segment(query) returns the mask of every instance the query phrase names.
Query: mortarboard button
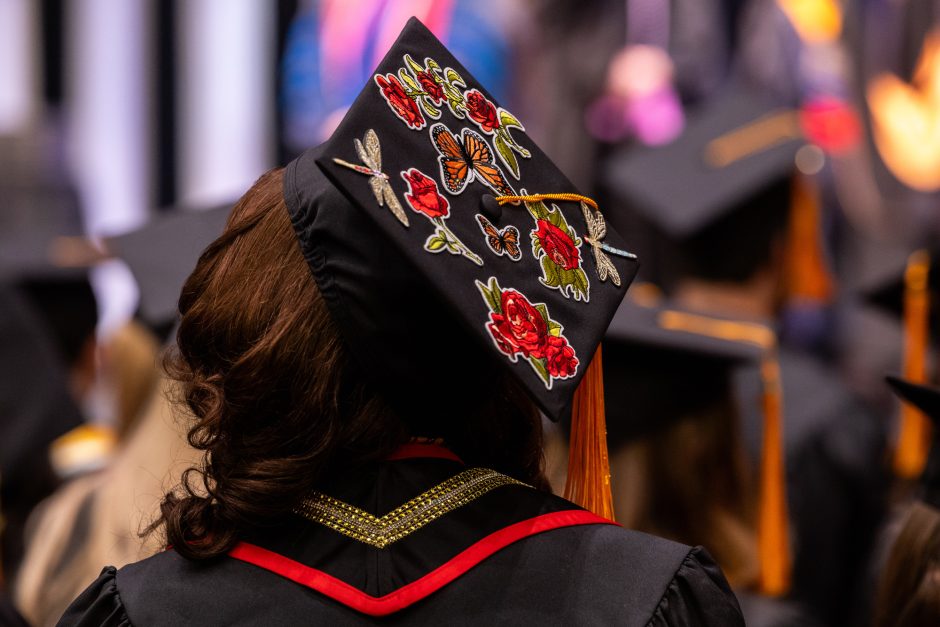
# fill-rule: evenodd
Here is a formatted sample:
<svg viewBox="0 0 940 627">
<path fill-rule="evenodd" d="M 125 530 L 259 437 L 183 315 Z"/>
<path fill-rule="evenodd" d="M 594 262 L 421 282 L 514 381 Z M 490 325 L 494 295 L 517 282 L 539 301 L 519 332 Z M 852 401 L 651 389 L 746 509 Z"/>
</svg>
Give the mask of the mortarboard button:
<svg viewBox="0 0 940 627">
<path fill-rule="evenodd" d="M 503 211 L 502 206 L 492 194 L 484 194 L 481 199 L 481 213 L 489 220 L 494 223 L 499 224 Z"/>
</svg>

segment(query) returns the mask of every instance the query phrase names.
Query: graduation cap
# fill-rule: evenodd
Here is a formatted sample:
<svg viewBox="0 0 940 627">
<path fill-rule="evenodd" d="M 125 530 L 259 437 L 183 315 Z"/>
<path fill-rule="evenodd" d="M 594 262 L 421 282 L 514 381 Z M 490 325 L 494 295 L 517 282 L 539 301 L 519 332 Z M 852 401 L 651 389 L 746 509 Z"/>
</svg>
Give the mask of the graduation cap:
<svg viewBox="0 0 940 627">
<path fill-rule="evenodd" d="M 81 238 L 83 230 L 79 199 L 73 188 L 59 183 L 44 181 L 19 182 L 9 178 L 0 184 L 0 279 L 13 280 L 27 274 L 50 274 L 54 269 L 88 265 L 77 261 L 74 255 L 69 255 L 67 243 L 71 238 Z"/>
<path fill-rule="evenodd" d="M 940 327 L 937 323 L 937 313 L 940 307 L 940 272 L 935 267 L 940 251 L 920 248 L 912 253 L 905 262 L 891 268 L 863 290 L 867 301 L 889 314 L 902 319 L 904 328 L 903 377 L 913 385 L 927 382 L 927 353 L 932 341 L 939 337 Z M 912 479 L 923 473 L 930 446 L 931 423 L 915 403 L 901 404 L 900 421 L 901 425 L 893 462 L 895 473 L 903 478 Z"/>
<path fill-rule="evenodd" d="M 764 350 L 754 344 L 731 341 L 717 337 L 663 327 L 662 315 L 670 316 L 668 309 L 638 305 L 629 297 L 623 303 L 613 319 L 605 337 L 605 382 L 609 443 L 623 442 L 646 436 L 668 428 L 673 422 L 712 406 L 728 397 L 731 378 L 736 369 L 747 364 L 760 364 Z"/>
<path fill-rule="evenodd" d="M 739 85 L 733 85 L 692 115 L 684 132 L 672 143 L 657 147 L 636 147 L 622 151 L 613 157 L 603 175 L 613 190 L 629 200 L 632 207 L 676 239 L 683 240 L 693 236 L 746 205 L 770 186 L 789 179 L 794 167 L 796 152 L 803 143 L 796 111 L 776 107 Z"/>
<path fill-rule="evenodd" d="M 102 257 L 87 241 L 82 234 L 80 210 L 74 190 L 58 185 L 29 184 L 0 190 L 3 205 L 0 209 L 0 281 L 12 286 L 24 297 L 56 346 L 61 357 L 68 366 L 74 363 L 87 341 L 94 333 L 98 318 L 98 308 L 89 277 L 89 268 Z"/>
<path fill-rule="evenodd" d="M 613 318 L 605 339 L 605 374 L 609 415 L 608 428 L 611 442 L 628 441 L 666 429 L 675 422 L 717 406 L 732 394 L 731 378 L 738 367 L 749 365 L 760 367 L 763 384 L 763 451 L 761 457 L 758 526 L 758 546 L 760 561 L 760 591 L 769 595 L 783 594 L 789 586 L 790 564 L 782 427 L 782 408 L 776 338 L 772 330 L 764 325 L 723 319 L 657 306 L 642 306 L 627 298 Z"/>
<path fill-rule="evenodd" d="M 178 209 L 156 216 L 140 229 L 105 240 L 105 245 L 109 252 L 125 261 L 137 281 L 140 291 L 139 314 L 146 323 L 164 337 L 175 322 L 178 314 L 177 305 L 182 287 L 206 247 L 223 232 L 232 203 L 205 209 Z"/>
<path fill-rule="evenodd" d="M 916 407 L 928 417 L 935 427 L 940 419 L 940 388 L 918 384 L 899 378 L 890 376 L 885 379 L 900 398 L 907 403 Z M 933 442 L 921 475 L 922 492 L 919 499 L 925 503 L 940 510 L 940 439 L 937 435 L 940 431 L 935 431 Z"/>
<path fill-rule="evenodd" d="M 711 278 L 737 280 L 748 277 L 768 256 L 772 237 L 790 227 L 789 241 L 795 252 L 787 262 L 793 264 L 791 292 L 801 296 L 826 299 L 832 290 L 819 235 L 819 207 L 812 189 L 803 179 L 795 176 L 798 153 L 822 157 L 818 148 L 799 153 L 804 144 L 798 111 L 780 107 L 739 83 L 733 82 L 689 117 L 687 128 L 673 143 L 654 147 L 630 146 L 614 154 L 603 171 L 604 182 L 625 207 L 653 226 L 655 235 L 675 248 L 684 265 L 679 271 Z"/>
<path fill-rule="evenodd" d="M 343 338 L 363 370 L 412 424 L 430 429 L 462 408 L 462 403 L 494 392 L 466 385 L 508 371 L 552 421 L 574 412 L 574 449 L 586 455 L 573 466 L 585 475 L 569 479 L 568 496 L 602 515 L 611 515 L 603 429 L 583 418 L 603 416 L 601 361 L 595 357 L 602 335 L 635 274 L 638 263 L 591 199 L 582 196 L 526 134 L 523 123 L 498 103 L 418 20 L 411 18 L 328 142 L 306 152 L 286 167 L 284 194 L 302 250 Z"/>
</svg>

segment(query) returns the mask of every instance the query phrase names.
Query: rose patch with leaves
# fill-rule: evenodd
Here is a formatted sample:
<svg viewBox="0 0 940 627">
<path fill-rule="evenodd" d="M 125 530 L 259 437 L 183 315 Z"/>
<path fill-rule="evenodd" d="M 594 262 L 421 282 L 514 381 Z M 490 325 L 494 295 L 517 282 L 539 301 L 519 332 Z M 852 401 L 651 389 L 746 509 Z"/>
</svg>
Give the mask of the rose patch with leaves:
<svg viewBox="0 0 940 627">
<path fill-rule="evenodd" d="M 580 249 L 582 241 L 568 224 L 561 210 L 553 203 L 550 209 L 543 201 L 525 202 L 526 208 L 535 221 L 536 228 L 530 232 L 533 256 L 540 261 L 543 275 L 539 280 L 546 287 L 559 290 L 565 297 L 588 302 L 590 293 L 590 283 L 586 274 L 582 268 Z"/>
<path fill-rule="evenodd" d="M 450 216 L 450 208 L 449 201 L 439 192 L 437 182 L 420 171 L 416 168 L 401 172 L 401 176 L 409 186 L 409 192 L 405 194 L 405 199 L 414 211 L 423 215 L 430 220 L 435 227 L 435 232 L 425 241 L 424 249 L 429 252 L 436 253 L 446 251 L 452 254 L 463 256 L 478 265 L 483 265 L 483 260 L 469 249 L 447 226 L 445 220 Z"/>
<path fill-rule="evenodd" d="M 476 285 L 491 311 L 486 327 L 496 347 L 514 363 L 521 357 L 526 360 L 545 385 L 550 390 L 555 379 L 566 379 L 576 375 L 579 362 L 575 351 L 563 334 L 563 326 L 550 318 L 547 306 L 543 303 L 532 304 L 524 294 L 514 289 L 500 287 L 496 277 L 490 277 L 487 285 L 476 280 Z"/>
</svg>

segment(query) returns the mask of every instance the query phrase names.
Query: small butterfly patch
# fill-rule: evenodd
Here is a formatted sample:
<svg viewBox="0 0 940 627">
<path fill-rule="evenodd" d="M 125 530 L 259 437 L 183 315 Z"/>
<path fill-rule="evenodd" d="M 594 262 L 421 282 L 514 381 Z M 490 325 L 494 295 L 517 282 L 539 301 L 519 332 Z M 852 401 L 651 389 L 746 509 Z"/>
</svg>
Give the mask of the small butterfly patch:
<svg viewBox="0 0 940 627">
<path fill-rule="evenodd" d="M 481 229 L 484 235 L 488 246 L 492 252 L 499 256 L 505 255 L 513 261 L 519 261 L 521 258 L 521 250 L 519 246 L 520 233 L 515 226 L 509 225 L 500 230 L 482 214 L 476 214 L 476 218 Z"/>
</svg>

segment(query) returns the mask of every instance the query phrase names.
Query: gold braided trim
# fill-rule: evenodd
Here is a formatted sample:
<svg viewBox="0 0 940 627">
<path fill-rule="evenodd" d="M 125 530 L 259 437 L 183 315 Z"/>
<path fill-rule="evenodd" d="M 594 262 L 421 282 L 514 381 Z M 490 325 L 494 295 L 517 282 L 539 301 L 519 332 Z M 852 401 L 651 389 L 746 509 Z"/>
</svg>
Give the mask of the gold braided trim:
<svg viewBox="0 0 940 627">
<path fill-rule="evenodd" d="M 526 484 L 492 470 L 483 468 L 471 468 L 460 473 L 416 497 L 381 517 L 377 517 L 363 510 L 321 493 L 315 493 L 301 504 L 296 513 L 312 521 L 326 526 L 348 537 L 381 549 L 405 537 L 446 514 L 477 499 L 495 488 L 512 484 L 525 486 Z"/>
</svg>

